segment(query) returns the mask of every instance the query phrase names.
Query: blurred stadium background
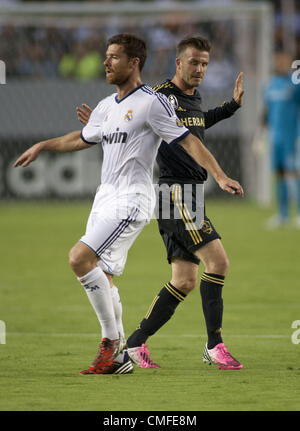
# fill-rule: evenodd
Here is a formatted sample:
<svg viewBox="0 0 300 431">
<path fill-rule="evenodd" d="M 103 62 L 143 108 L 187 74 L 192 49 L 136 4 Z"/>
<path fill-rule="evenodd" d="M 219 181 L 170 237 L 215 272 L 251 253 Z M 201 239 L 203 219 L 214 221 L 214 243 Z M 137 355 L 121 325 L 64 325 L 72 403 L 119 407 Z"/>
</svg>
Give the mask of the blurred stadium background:
<svg viewBox="0 0 300 431">
<path fill-rule="evenodd" d="M 74 198 L 92 196 L 99 181 L 100 171 L 98 166 L 99 148 L 86 152 L 68 155 L 49 155 L 42 157 L 26 171 L 13 169 L 11 163 L 22 151 L 34 142 L 66 133 L 81 127 L 76 118 L 75 107 L 85 101 L 93 108 L 99 100 L 114 90 L 105 84 L 103 64 L 106 40 L 112 35 L 124 31 L 139 33 L 148 43 L 149 55 L 143 76 L 145 83 L 154 84 L 174 74 L 175 45 L 184 35 L 196 33 L 208 37 L 213 46 L 209 68 L 201 89 L 204 101 L 204 109 L 217 106 L 231 98 L 235 79 L 239 71 L 244 71 L 246 94 L 244 107 L 237 115 L 207 131 L 207 144 L 228 174 L 240 180 L 244 186 L 248 197 L 252 198 L 263 204 L 270 204 L 271 192 L 267 152 L 265 147 L 254 148 L 252 144 L 261 110 L 261 90 L 270 73 L 272 53 L 279 45 L 298 54 L 299 48 L 299 3 L 293 0 L 279 1 L 191 1 L 87 2 L 35 2 L 12 0 L 0 0 L 0 58 L 6 64 L 6 85 L 1 85 L 0 134 L 0 196 L 2 200 L 52 197 L 61 198 Z M 215 195 L 220 193 L 213 181 L 208 181 L 206 195 Z"/>
</svg>

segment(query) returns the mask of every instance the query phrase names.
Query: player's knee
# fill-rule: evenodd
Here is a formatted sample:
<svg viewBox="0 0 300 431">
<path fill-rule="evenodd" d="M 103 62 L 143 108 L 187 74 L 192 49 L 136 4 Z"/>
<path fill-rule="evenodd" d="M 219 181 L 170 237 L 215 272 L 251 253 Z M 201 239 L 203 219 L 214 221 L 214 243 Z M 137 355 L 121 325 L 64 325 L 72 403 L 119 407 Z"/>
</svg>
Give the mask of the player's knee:
<svg viewBox="0 0 300 431">
<path fill-rule="evenodd" d="M 197 277 L 190 277 L 186 278 L 177 280 L 176 281 L 174 284 L 176 288 L 182 292 L 187 295 L 189 293 L 196 287 L 197 283 L 198 282 Z"/>
<path fill-rule="evenodd" d="M 227 273 L 229 269 L 230 264 L 229 260 L 227 256 L 225 256 L 222 260 L 220 264 L 220 270 L 221 270 L 223 275 L 225 276 Z"/>
<path fill-rule="evenodd" d="M 225 256 L 221 258 L 214 262 L 211 262 L 206 266 L 205 271 L 208 273 L 216 274 L 224 276 L 226 275 L 229 269 L 230 264 L 229 260 L 227 256 Z"/>
<path fill-rule="evenodd" d="M 72 270 L 76 273 L 81 269 L 83 262 L 82 256 L 81 254 L 77 252 L 76 247 L 74 247 L 70 250 L 69 255 L 69 264 Z"/>
</svg>

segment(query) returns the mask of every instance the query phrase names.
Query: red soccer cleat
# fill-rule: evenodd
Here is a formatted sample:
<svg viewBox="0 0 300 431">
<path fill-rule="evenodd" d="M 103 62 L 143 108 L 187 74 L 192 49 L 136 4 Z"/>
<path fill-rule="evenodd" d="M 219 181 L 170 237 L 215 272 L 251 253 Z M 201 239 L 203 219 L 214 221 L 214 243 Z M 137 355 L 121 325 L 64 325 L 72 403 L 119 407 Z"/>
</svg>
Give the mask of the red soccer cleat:
<svg viewBox="0 0 300 431">
<path fill-rule="evenodd" d="M 80 374 L 86 375 L 87 374 L 106 374 L 106 369 L 112 365 L 117 354 L 119 349 L 120 339 L 112 340 L 107 338 L 103 338 L 100 345 L 97 355 L 93 362 L 90 366 L 89 369 L 81 371 Z"/>
</svg>

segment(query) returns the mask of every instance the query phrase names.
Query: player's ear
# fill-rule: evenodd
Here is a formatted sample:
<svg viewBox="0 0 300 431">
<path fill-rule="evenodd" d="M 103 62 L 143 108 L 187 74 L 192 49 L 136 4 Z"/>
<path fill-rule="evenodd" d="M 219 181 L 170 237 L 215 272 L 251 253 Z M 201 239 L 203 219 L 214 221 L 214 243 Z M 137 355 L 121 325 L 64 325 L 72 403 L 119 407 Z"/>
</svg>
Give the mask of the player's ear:
<svg viewBox="0 0 300 431">
<path fill-rule="evenodd" d="M 176 60 L 176 68 L 180 66 L 181 62 L 180 58 L 177 57 Z"/>
<path fill-rule="evenodd" d="M 138 67 L 140 62 L 140 59 L 137 57 L 133 58 L 131 58 L 130 61 L 132 65 L 132 68 Z"/>
</svg>

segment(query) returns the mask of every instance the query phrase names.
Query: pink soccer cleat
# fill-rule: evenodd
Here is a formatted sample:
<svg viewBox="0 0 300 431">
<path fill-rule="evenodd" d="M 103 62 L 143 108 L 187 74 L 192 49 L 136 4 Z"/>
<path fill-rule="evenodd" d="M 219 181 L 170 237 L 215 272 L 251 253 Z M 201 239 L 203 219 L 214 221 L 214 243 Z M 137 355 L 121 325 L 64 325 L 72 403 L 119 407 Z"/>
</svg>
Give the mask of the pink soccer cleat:
<svg viewBox="0 0 300 431">
<path fill-rule="evenodd" d="M 150 357 L 150 353 L 147 347 L 147 345 L 143 344 L 139 347 L 128 348 L 128 354 L 131 360 L 140 368 L 161 368 L 159 365 L 152 361 Z"/>
<path fill-rule="evenodd" d="M 206 344 L 203 354 L 202 358 L 204 363 L 214 364 L 218 366 L 219 369 L 228 370 L 238 370 L 243 368 L 243 365 L 237 361 L 234 357 L 232 357 L 224 343 L 219 343 L 212 349 L 208 349 Z"/>
</svg>

